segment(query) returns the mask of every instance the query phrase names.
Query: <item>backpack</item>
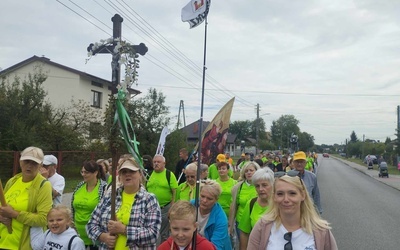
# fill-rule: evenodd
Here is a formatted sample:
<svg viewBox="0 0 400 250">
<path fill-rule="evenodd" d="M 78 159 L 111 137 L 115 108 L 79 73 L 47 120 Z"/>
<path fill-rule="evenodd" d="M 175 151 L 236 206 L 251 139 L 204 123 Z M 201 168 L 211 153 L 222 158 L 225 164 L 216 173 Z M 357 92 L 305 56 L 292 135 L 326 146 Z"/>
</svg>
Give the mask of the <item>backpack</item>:
<svg viewBox="0 0 400 250">
<path fill-rule="evenodd" d="M 249 214 L 251 215 L 254 205 L 257 200 L 258 197 L 255 197 L 251 199 L 250 204 L 250 213 Z"/>
<path fill-rule="evenodd" d="M 171 172 L 170 170 L 166 169 L 166 178 L 169 186 L 170 186 Z M 146 190 L 147 188 L 147 181 L 146 183 Z M 153 172 L 153 170 L 150 175 L 151 177 L 151 175 Z"/>
</svg>

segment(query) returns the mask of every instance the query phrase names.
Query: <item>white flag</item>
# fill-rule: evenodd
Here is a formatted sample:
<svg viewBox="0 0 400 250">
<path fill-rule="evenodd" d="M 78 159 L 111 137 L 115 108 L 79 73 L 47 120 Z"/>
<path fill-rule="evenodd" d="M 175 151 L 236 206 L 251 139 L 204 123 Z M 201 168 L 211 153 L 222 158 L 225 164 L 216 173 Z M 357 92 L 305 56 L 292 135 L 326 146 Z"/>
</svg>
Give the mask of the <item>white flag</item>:
<svg viewBox="0 0 400 250">
<path fill-rule="evenodd" d="M 165 144 L 166 138 L 169 132 L 168 128 L 166 127 L 164 127 L 161 133 L 159 141 L 157 148 L 156 154 L 163 155 L 164 153 L 165 148 Z"/>
<path fill-rule="evenodd" d="M 193 28 L 199 25 L 204 21 L 208 14 L 211 0 L 190 0 L 190 1 L 186 6 L 182 8 L 181 17 L 181 18 L 183 22 L 187 22 L 190 24 L 190 28 Z"/>
</svg>

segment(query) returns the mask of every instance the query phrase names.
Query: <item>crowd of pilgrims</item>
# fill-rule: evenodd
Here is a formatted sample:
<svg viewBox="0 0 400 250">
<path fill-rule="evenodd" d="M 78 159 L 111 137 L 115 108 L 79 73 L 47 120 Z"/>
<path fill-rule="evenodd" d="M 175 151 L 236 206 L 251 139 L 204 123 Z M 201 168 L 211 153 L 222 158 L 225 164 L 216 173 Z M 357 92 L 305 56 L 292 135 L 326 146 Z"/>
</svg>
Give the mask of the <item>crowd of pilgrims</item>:
<svg viewBox="0 0 400 250">
<path fill-rule="evenodd" d="M 122 249 L 175 249 L 179 250 L 200 249 L 288 249 L 337 249 L 337 245 L 328 222 L 322 218 L 315 172 L 318 168 L 316 153 L 296 152 L 292 155 L 268 154 L 253 155 L 245 152 L 235 164 L 229 154 L 219 154 L 211 165 L 197 164 L 184 148 L 179 151 L 180 161 L 176 164 L 174 172 L 167 169 L 165 158 L 161 155 L 143 156 L 143 169 L 131 155 L 124 155 L 119 159 L 115 179 L 111 175 L 111 164 L 108 160 L 86 161 L 82 164 L 81 173 L 83 180 L 76 187 L 73 193 L 70 208 L 61 204 L 53 205 L 52 186 L 40 173 L 43 161 L 43 151 L 36 147 L 29 147 L 20 153 L 21 172 L 7 181 L 4 190 L 5 203 L 0 208 L 0 249 Z M 117 180 L 115 193 L 111 192 L 111 179 Z M 198 197 L 196 202 L 196 184 L 199 184 Z M 114 213 L 112 217 L 112 203 L 116 204 Z M 198 170 L 200 178 L 197 182 Z"/>
</svg>

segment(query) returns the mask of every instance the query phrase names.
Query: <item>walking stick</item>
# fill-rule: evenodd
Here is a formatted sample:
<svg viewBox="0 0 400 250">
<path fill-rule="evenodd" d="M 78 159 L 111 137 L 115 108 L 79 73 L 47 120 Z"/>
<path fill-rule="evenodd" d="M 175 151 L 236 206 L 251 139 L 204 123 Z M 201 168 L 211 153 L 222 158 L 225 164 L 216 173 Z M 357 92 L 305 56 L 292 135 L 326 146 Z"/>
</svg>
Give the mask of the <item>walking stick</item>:
<svg viewBox="0 0 400 250">
<path fill-rule="evenodd" d="M 0 202 L 2 207 L 6 207 L 7 205 L 5 198 L 2 184 L 1 179 L 0 181 Z M 8 225 L 7 227 L 9 235 L 10 234 L 12 233 L 12 229 L 11 225 Z"/>
</svg>

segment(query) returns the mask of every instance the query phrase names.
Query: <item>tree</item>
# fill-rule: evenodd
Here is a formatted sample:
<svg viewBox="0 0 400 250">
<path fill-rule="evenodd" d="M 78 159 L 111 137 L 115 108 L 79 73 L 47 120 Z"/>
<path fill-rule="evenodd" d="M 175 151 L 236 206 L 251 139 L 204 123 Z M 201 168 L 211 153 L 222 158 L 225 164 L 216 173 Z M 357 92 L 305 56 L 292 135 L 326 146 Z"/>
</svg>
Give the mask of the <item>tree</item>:
<svg viewBox="0 0 400 250">
<path fill-rule="evenodd" d="M 167 166 L 169 170 L 174 171 L 175 169 L 175 165 L 179 160 L 179 153 L 178 153 L 181 148 L 185 148 L 189 151 L 189 157 L 191 152 L 195 145 L 188 145 L 186 144 L 187 138 L 186 134 L 181 130 L 179 129 L 172 132 L 167 136 L 166 141 L 164 156 L 168 161 Z"/>
<path fill-rule="evenodd" d="M 352 132 L 350 136 L 350 144 L 351 142 L 355 142 L 359 141 L 355 132 L 356 131 L 352 131 Z"/>
<path fill-rule="evenodd" d="M 48 111 L 47 105 L 44 101 L 46 94 L 42 87 L 42 84 L 47 78 L 40 67 L 35 67 L 34 74 L 30 74 L 23 80 L 17 76 L 12 80 L 5 76 L 3 76 L 0 88 L 0 116 L 3 118 L 0 124 L 1 143 L 0 144 L 3 149 L 14 150 L 21 150 L 31 145 L 43 146 L 38 136 L 37 131 L 44 123 L 44 113 Z"/>
<path fill-rule="evenodd" d="M 126 109 L 130 117 L 135 130 L 137 141 L 141 142 L 139 149 L 141 155 L 148 154 L 152 155 L 156 151 L 162 129 L 169 124 L 170 118 L 168 117 L 169 113 L 169 108 L 165 104 L 165 97 L 161 91 L 159 93 L 155 88 L 150 88 L 146 96 L 129 101 Z"/>
<path fill-rule="evenodd" d="M 314 145 L 314 137 L 310 134 L 306 132 L 301 132 L 300 134 L 299 132 L 298 140 L 299 146 L 299 150 L 305 151 L 310 151 Z"/>
<path fill-rule="evenodd" d="M 101 114 L 88 109 L 82 102 L 73 103 L 71 107 L 55 109 L 51 104 L 44 101 L 47 95 L 42 85 L 46 80 L 47 76 L 43 71 L 41 65 L 35 65 L 33 71 L 24 80 L 17 76 L 12 80 L 6 76 L 2 76 L 0 88 L 0 117 L 4 117 L 0 126 L 1 141 L 0 146 L 3 149 L 20 151 L 28 146 L 34 145 L 40 147 L 44 150 L 76 150 L 81 148 L 85 143 L 85 137 L 88 133 L 87 126 L 82 126 L 93 121 L 93 116 L 101 117 Z"/>
<path fill-rule="evenodd" d="M 286 148 L 290 148 L 289 141 L 289 139 L 292 134 L 299 135 L 300 131 L 299 126 L 298 128 L 299 121 L 293 116 L 295 115 L 283 115 L 277 120 L 272 122 L 271 131 L 271 142 L 282 149 Z"/>
<path fill-rule="evenodd" d="M 237 140 L 244 140 L 249 137 L 252 137 L 253 125 L 251 121 L 250 120 L 247 120 L 243 121 L 235 121 L 229 125 L 229 133 L 233 134 L 237 134 L 236 135 Z"/>
</svg>

